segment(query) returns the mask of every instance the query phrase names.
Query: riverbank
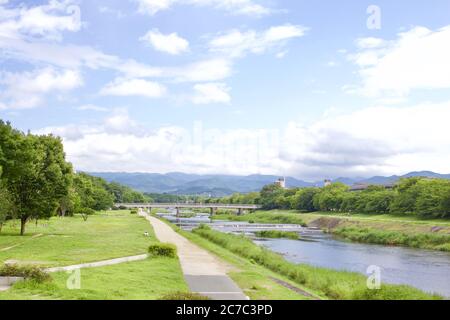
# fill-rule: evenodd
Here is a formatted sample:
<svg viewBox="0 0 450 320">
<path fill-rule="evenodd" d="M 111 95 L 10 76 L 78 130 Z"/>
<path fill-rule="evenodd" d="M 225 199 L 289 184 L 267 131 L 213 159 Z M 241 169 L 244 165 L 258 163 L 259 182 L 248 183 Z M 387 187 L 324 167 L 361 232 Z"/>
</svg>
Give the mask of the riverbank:
<svg viewBox="0 0 450 320">
<path fill-rule="evenodd" d="M 197 245 L 207 250 L 234 267 L 227 273 L 251 300 L 319 300 L 328 299 L 327 297 L 304 286 L 293 281 L 287 277 L 272 271 L 246 258 L 242 257 L 227 249 L 194 233 L 183 230 L 166 220 L 166 223 L 183 236 Z"/>
<path fill-rule="evenodd" d="M 445 251 L 450 251 L 450 221 L 441 219 L 433 220 L 421 220 L 417 218 L 387 215 L 354 215 L 319 213 L 300 213 L 293 211 L 273 210 L 275 211 L 259 211 L 248 215 L 240 216 L 222 215 L 214 216 L 213 219 L 218 220 L 257 222 L 263 223 L 267 221 L 273 222 L 278 221 L 286 221 L 283 223 L 292 223 L 317 228 L 345 239 L 352 241 L 377 244 L 403 246 L 426 249 Z"/>
<path fill-rule="evenodd" d="M 367 288 L 366 281 L 366 277 L 357 273 L 347 272 L 296 264 L 287 261 L 280 255 L 263 248 L 255 244 L 247 238 L 230 234 L 226 234 L 212 230 L 208 227 L 201 227 L 193 231 L 193 236 L 198 236 L 249 261 L 253 264 L 265 268 L 278 275 L 285 277 L 294 282 L 296 286 L 301 286 L 307 290 L 321 296 L 331 299 L 346 300 L 367 300 L 378 299 L 385 300 L 408 299 L 418 300 L 419 299 L 437 299 L 441 297 L 434 295 L 430 295 L 412 287 L 401 285 L 397 285 L 383 284 L 379 290 L 371 290 Z"/>
</svg>

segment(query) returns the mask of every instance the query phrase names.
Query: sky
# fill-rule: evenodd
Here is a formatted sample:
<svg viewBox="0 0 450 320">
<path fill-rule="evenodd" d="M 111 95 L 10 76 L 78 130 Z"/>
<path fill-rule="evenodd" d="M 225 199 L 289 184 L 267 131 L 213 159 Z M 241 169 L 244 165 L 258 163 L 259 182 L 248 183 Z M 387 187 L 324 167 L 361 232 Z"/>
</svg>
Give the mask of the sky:
<svg viewBox="0 0 450 320">
<path fill-rule="evenodd" d="M 0 118 L 9 121 L 17 128 L 37 134 L 54 134 L 62 137 L 67 157 L 77 170 L 90 171 L 221 174 L 270 174 L 292 176 L 308 180 L 328 178 L 400 174 L 424 169 L 450 174 L 450 2 L 446 0 L 425 1 L 397 0 L 368 1 L 332 0 L 311 1 L 261 0 L 0 0 Z"/>
</svg>

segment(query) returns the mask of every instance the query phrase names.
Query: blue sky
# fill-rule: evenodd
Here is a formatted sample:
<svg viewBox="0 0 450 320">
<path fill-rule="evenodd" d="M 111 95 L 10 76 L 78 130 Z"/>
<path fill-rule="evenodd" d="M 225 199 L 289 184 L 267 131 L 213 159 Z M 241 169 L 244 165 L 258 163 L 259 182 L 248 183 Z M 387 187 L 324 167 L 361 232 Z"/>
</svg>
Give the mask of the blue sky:
<svg viewBox="0 0 450 320">
<path fill-rule="evenodd" d="M 435 0 L 432 6 L 424 1 L 399 1 L 161 0 L 74 0 L 30 1 L 0 0 L 0 118 L 11 121 L 18 128 L 39 133 L 54 133 L 63 137 L 69 160 L 80 170 L 215 173 L 246 174 L 261 173 L 287 175 L 308 179 L 343 176 L 367 176 L 375 174 L 400 174 L 412 170 L 432 170 L 449 173 L 450 143 L 446 121 L 450 115 L 450 2 Z"/>
</svg>

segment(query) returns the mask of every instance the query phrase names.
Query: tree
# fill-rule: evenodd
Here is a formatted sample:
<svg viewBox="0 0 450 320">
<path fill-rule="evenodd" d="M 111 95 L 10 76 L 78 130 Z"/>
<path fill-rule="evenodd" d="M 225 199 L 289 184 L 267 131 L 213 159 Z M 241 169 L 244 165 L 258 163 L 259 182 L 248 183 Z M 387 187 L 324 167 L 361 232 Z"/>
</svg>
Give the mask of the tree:
<svg viewBox="0 0 450 320">
<path fill-rule="evenodd" d="M 276 209 L 277 207 L 277 199 L 278 197 L 278 202 L 280 201 L 279 197 L 283 195 L 283 188 L 277 184 L 272 184 L 264 187 L 263 188 L 260 193 L 260 204 L 262 205 L 263 209 L 269 210 Z"/>
<path fill-rule="evenodd" d="M 2 180 L 0 180 L 0 233 L 1 233 L 4 223 L 11 218 L 12 218 L 12 214 L 11 209 L 12 211 L 11 197 Z M 1 167 L 0 169 L 0 178 L 1 176 Z"/>
<path fill-rule="evenodd" d="M 316 210 L 327 211 L 338 211 L 341 209 L 341 205 L 346 192 L 350 189 L 344 184 L 338 182 L 325 187 L 318 193 L 314 197 L 314 206 Z"/>
<path fill-rule="evenodd" d="M 396 185 L 395 189 L 396 193 L 394 198 L 390 206 L 390 212 L 396 214 L 405 213 L 414 213 L 416 206 L 416 201 L 419 195 L 419 190 L 417 187 L 418 182 L 424 178 L 418 177 L 409 178 L 403 179 Z"/>
<path fill-rule="evenodd" d="M 21 224 L 20 234 L 24 236 L 26 223 L 32 218 L 39 219 L 48 218 L 54 215 L 59 205 L 60 199 L 67 195 L 70 184 L 70 177 L 72 173 L 72 166 L 65 161 L 65 156 L 61 140 L 52 136 L 37 136 L 30 134 L 26 135 L 12 128 L 10 124 L 0 121 L 0 145 L 3 154 L 0 163 L 3 169 L 3 175 L 17 216 L 20 220 Z"/>
<path fill-rule="evenodd" d="M 314 202 L 314 198 L 319 192 L 320 194 L 320 189 L 316 188 L 303 188 L 305 189 L 300 189 L 295 195 L 292 202 L 291 206 L 297 210 L 311 212 L 315 211 Z"/>
</svg>

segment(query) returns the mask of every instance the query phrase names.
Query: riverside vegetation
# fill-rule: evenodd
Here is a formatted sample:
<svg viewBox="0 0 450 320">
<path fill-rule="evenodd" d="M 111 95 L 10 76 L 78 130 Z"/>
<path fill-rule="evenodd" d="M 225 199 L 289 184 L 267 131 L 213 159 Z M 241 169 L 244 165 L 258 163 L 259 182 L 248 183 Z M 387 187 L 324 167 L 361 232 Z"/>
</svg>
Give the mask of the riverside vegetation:
<svg viewBox="0 0 450 320">
<path fill-rule="evenodd" d="M 258 265 L 266 268 L 278 274 L 286 277 L 298 284 L 311 290 L 317 295 L 321 295 L 330 299 L 369 300 L 379 299 L 384 300 L 415 299 L 413 300 L 426 299 L 441 299 L 441 296 L 427 294 L 417 289 L 403 285 L 398 285 L 382 284 L 380 290 L 372 290 L 368 289 L 366 283 L 367 279 L 362 275 L 355 273 L 342 271 L 338 271 L 305 265 L 300 265 L 288 262 L 281 256 L 255 244 L 246 237 L 223 233 L 213 230 L 206 226 L 201 226 L 193 231 L 193 233 L 240 256 L 249 260 Z"/>
</svg>

